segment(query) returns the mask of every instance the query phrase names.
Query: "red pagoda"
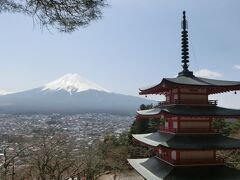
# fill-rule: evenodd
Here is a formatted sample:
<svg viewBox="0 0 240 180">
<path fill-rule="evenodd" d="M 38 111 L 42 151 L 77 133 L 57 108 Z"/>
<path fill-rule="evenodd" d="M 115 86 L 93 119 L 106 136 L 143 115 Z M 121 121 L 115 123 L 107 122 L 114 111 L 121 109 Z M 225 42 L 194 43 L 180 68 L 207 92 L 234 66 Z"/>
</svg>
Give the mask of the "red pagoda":
<svg viewBox="0 0 240 180">
<path fill-rule="evenodd" d="M 193 72 L 188 69 L 189 57 L 188 40 L 187 23 L 184 11 L 183 14 L 182 29 L 182 66 L 183 70 L 179 72 L 177 78 L 165 78 L 158 84 L 145 89 L 140 89 L 140 95 L 154 94 L 165 95 L 167 101 L 161 102 L 154 109 L 137 111 L 137 120 L 149 118 L 160 118 L 161 122 L 158 132 L 147 134 L 132 134 L 135 141 L 143 145 L 154 149 L 155 155 L 154 157 L 143 159 L 129 159 L 128 161 L 133 168 L 146 179 L 151 180 L 240 180 L 240 171 L 225 165 L 224 160 L 218 157 L 216 152 L 220 150 L 235 150 L 240 149 L 240 140 L 224 136 L 216 129 L 212 128 L 212 122 L 221 118 L 240 118 L 240 110 L 229 109 L 217 106 L 217 100 L 209 100 L 208 95 L 232 91 L 240 90 L 240 82 L 219 80 L 203 78 L 194 76 Z"/>
</svg>

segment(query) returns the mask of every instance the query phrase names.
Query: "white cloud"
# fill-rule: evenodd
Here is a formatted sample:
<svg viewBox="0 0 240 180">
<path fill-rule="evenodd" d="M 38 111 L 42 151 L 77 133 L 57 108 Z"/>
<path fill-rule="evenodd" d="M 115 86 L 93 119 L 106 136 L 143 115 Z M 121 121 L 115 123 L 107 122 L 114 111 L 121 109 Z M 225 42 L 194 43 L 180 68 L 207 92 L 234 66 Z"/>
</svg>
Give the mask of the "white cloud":
<svg viewBox="0 0 240 180">
<path fill-rule="evenodd" d="M 202 69 L 200 70 L 195 72 L 194 74 L 199 77 L 208 78 L 212 78 L 214 79 L 219 78 L 224 76 L 220 73 L 208 70 L 209 69 Z"/>
<path fill-rule="evenodd" d="M 240 70 L 240 65 L 234 65 L 234 69 L 235 68 L 239 70 Z"/>
</svg>

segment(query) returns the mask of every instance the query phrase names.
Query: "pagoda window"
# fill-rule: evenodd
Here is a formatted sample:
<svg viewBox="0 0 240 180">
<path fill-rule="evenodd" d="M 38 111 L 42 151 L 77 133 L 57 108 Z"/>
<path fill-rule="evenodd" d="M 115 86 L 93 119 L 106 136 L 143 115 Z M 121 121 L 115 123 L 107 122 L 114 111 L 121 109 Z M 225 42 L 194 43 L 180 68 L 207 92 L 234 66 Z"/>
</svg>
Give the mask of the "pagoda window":
<svg viewBox="0 0 240 180">
<path fill-rule="evenodd" d="M 173 99 L 175 103 L 178 99 L 178 94 L 174 94 Z"/>
<path fill-rule="evenodd" d="M 169 123 L 166 119 L 165 124 L 165 128 L 168 128 L 169 127 Z"/>
<path fill-rule="evenodd" d="M 164 115 L 161 115 L 160 118 L 160 120 L 164 121 L 165 119 Z"/>
<path fill-rule="evenodd" d="M 175 132 L 176 132 L 179 127 L 178 117 L 176 116 L 171 116 L 173 117 L 168 117 L 162 120 L 159 125 L 160 125 L 160 131 Z"/>
<path fill-rule="evenodd" d="M 178 128 L 178 123 L 179 122 L 175 121 L 173 123 L 173 128 L 176 129 Z"/>
<path fill-rule="evenodd" d="M 159 125 L 162 126 L 163 126 L 165 122 L 165 118 L 164 115 L 161 115 L 159 119 Z"/>
<path fill-rule="evenodd" d="M 169 149 L 164 148 L 160 147 L 157 148 L 157 153 L 158 157 L 165 159 L 168 159 L 169 153 Z"/>
<path fill-rule="evenodd" d="M 161 156 L 162 155 L 162 151 L 159 147 L 158 152 L 159 156 Z"/>
<path fill-rule="evenodd" d="M 166 96 L 166 102 L 170 102 L 170 96 Z"/>
<path fill-rule="evenodd" d="M 175 160 L 177 159 L 176 155 L 177 157 L 177 154 L 175 150 L 171 151 L 171 157 L 174 161 Z"/>
</svg>

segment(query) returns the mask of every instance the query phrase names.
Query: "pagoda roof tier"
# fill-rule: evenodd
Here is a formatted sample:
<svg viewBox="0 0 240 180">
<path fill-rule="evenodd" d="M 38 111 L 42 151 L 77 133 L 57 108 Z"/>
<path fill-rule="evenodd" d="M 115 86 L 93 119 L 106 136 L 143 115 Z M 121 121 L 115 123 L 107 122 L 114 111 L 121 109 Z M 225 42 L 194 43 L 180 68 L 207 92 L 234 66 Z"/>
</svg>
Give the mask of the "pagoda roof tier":
<svg viewBox="0 0 240 180">
<path fill-rule="evenodd" d="M 223 107 L 213 106 L 192 105 L 165 105 L 167 106 L 163 106 L 147 110 L 141 110 L 137 111 L 137 116 L 139 117 L 148 118 L 152 118 L 156 117 L 156 118 L 160 117 L 160 115 L 165 113 L 175 115 L 194 116 L 223 117 L 230 117 L 228 118 L 235 117 L 240 117 L 240 110 L 224 108 Z"/>
<path fill-rule="evenodd" d="M 218 150 L 225 149 L 239 149 L 240 147 L 240 140 L 238 139 L 227 137 L 220 134 L 173 134 L 161 132 L 154 132 L 156 133 L 140 134 L 134 134 L 132 135 L 135 140 L 145 145 L 153 147 L 162 146 L 169 148 L 175 149 L 190 150 L 205 150 L 214 149 Z"/>
<path fill-rule="evenodd" d="M 155 157 L 151 157 L 153 158 L 139 159 L 128 159 L 128 161 L 133 168 L 146 179 L 149 180 L 168 180 L 172 179 L 177 180 L 228 180 L 239 180 L 240 178 L 240 171 L 236 169 L 228 167 L 224 165 L 220 165 L 200 166 L 188 166 L 174 167 L 162 161 Z"/>
<path fill-rule="evenodd" d="M 163 78 L 163 80 L 158 84 L 145 88 L 140 88 L 140 95 L 155 94 L 162 94 L 167 91 L 174 88 L 186 87 L 193 88 L 204 88 L 208 91 L 205 93 L 210 94 L 221 93 L 223 92 L 240 90 L 240 82 L 238 81 L 233 81 L 219 80 L 203 78 L 194 76 L 195 75 L 189 76 L 181 75 L 175 78 Z"/>
</svg>

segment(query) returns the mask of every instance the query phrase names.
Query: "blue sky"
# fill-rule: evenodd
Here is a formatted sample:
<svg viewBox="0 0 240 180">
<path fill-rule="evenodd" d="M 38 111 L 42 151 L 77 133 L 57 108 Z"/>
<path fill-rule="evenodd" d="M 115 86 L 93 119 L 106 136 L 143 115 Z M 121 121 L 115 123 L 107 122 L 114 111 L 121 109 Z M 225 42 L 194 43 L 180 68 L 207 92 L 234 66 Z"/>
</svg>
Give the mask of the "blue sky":
<svg viewBox="0 0 240 180">
<path fill-rule="evenodd" d="M 38 25 L 33 23 L 32 18 L 18 14 L 0 14 L 1 29 L 0 58 L 0 89 L 11 91 L 19 91 L 38 87 L 68 73 L 76 73 L 114 92 L 134 95 L 138 95 L 138 88 L 160 82 L 163 77 L 174 77 L 181 70 L 180 43 L 182 10 L 186 10 L 189 24 L 190 52 L 190 69 L 196 72 L 203 69 L 202 74 L 210 75 L 220 79 L 240 80 L 240 68 L 233 67 L 240 64 L 240 0 L 203 0 L 199 1 L 185 0 L 108 0 L 109 6 L 104 9 L 104 17 L 100 20 L 92 23 L 87 27 L 66 35 L 53 30 L 40 29 Z"/>
</svg>

